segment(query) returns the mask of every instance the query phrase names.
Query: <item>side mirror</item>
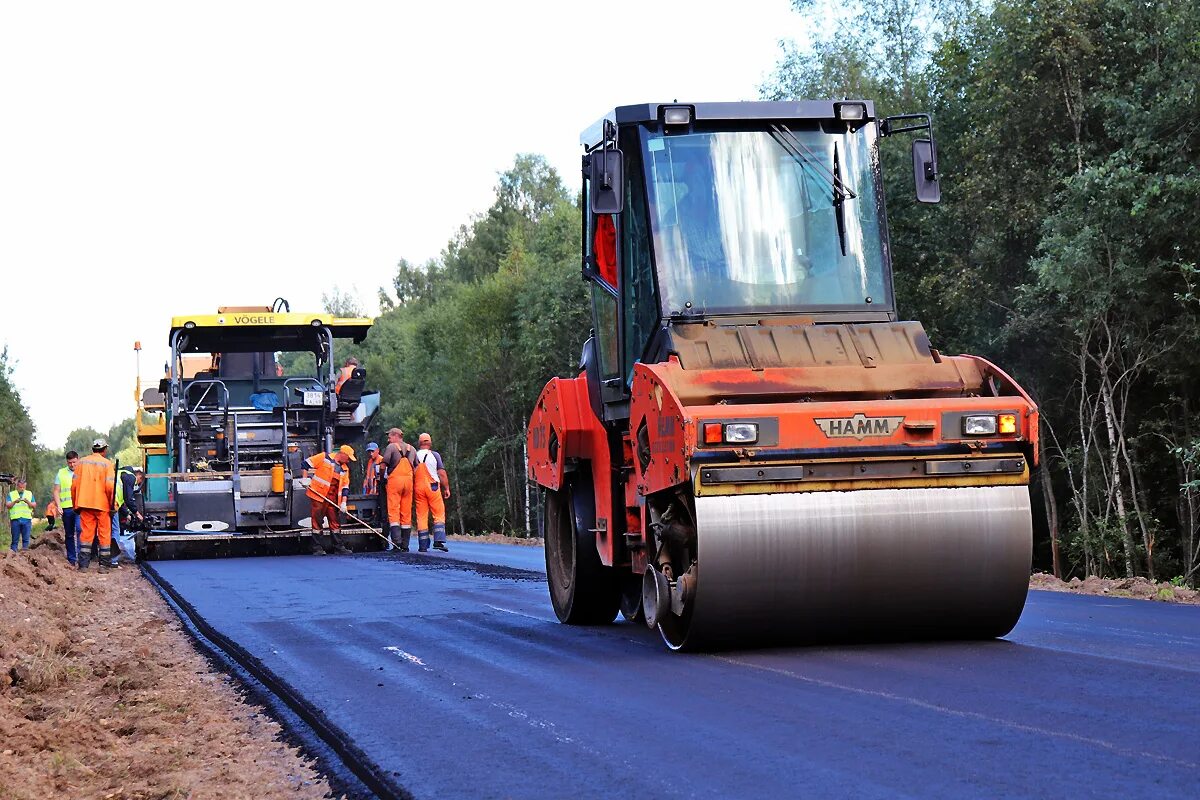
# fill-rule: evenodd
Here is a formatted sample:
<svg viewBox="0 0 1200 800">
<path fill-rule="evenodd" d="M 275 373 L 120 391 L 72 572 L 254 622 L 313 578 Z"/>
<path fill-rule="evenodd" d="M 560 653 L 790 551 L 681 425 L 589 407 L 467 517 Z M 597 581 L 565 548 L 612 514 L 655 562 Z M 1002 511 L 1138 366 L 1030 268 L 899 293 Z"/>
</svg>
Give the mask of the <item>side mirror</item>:
<svg viewBox="0 0 1200 800">
<path fill-rule="evenodd" d="M 912 156 L 914 172 L 916 197 L 919 202 L 924 203 L 935 204 L 940 202 L 940 187 L 937 169 L 936 155 L 932 141 L 928 139 L 919 139 L 912 142 Z"/>
<path fill-rule="evenodd" d="M 593 214 L 619 214 L 623 209 L 623 156 L 619 149 L 612 148 L 595 151 L 584 158 L 588 159 L 590 195 L 589 202 Z"/>
</svg>

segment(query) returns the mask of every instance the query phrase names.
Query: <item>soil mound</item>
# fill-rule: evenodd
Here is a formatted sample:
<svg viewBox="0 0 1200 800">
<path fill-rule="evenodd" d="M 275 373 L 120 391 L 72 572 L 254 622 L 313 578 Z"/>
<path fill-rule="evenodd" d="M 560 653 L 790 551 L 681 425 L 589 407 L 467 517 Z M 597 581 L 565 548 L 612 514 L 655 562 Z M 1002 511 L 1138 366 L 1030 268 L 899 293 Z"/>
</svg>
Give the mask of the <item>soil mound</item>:
<svg viewBox="0 0 1200 800">
<path fill-rule="evenodd" d="M 329 787 L 294 749 L 280 741 L 278 726 L 259 709 L 243 702 L 223 675 L 215 673 L 191 645 L 175 617 L 136 568 L 125 567 L 107 574 L 79 572 L 65 563 L 61 531 L 41 536 L 30 552 L 0 554 L 0 752 L 0 799 L 39 800 L 52 797 L 75 798 L 316 798 L 328 796 Z"/>
</svg>

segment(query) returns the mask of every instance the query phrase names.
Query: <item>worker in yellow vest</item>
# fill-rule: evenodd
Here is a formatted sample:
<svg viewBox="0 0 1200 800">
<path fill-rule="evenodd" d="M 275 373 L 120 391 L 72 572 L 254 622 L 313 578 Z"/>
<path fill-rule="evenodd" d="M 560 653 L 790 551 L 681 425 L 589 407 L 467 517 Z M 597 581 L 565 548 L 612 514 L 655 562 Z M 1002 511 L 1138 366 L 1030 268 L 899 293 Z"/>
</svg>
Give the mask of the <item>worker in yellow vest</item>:
<svg viewBox="0 0 1200 800">
<path fill-rule="evenodd" d="M 65 546 L 67 559 L 71 565 L 76 565 L 77 561 L 78 538 L 80 529 L 79 520 L 73 505 L 72 488 L 75 469 L 79 462 L 79 454 L 71 449 L 65 453 L 66 466 L 57 471 L 52 489 L 52 501 L 58 508 L 62 515 Z"/>
<path fill-rule="evenodd" d="M 18 552 L 18 542 L 23 542 L 23 547 L 28 551 L 30 544 L 32 522 L 36 505 L 33 493 L 27 489 L 26 479 L 20 476 L 16 482 L 16 489 L 8 493 L 6 499 L 6 509 L 8 510 L 11 528 L 11 552 Z"/>
<path fill-rule="evenodd" d="M 144 519 L 141 509 L 142 486 L 144 479 L 144 469 L 140 466 L 121 466 L 117 473 L 116 494 L 116 508 L 113 513 L 113 544 L 112 548 L 114 565 L 121 554 L 132 563 L 137 559 L 131 530 L 136 530 L 137 524 Z"/>
</svg>

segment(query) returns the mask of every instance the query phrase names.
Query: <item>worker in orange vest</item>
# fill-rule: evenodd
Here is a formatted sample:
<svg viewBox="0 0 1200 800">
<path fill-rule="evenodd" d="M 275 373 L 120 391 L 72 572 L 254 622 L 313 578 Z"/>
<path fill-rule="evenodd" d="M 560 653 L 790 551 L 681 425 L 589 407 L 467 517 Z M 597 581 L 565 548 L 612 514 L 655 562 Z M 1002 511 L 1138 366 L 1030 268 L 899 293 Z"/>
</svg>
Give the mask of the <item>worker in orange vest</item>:
<svg viewBox="0 0 1200 800">
<path fill-rule="evenodd" d="M 383 475 L 382 469 L 383 461 L 379 451 L 379 445 L 375 442 L 371 442 L 366 445 L 367 460 L 364 466 L 364 476 L 362 486 L 363 494 L 373 495 L 378 493 Z"/>
<path fill-rule="evenodd" d="M 388 444 L 381 458 L 386 470 L 386 501 L 389 526 L 389 549 L 396 548 L 403 552 L 409 552 L 411 536 L 414 485 L 413 480 L 416 450 L 403 440 L 403 431 L 399 428 L 392 428 L 387 432 Z"/>
<path fill-rule="evenodd" d="M 348 357 L 340 371 L 335 384 L 335 393 L 340 393 L 343 386 L 353 375 L 354 370 L 359 367 L 359 361 L 353 357 Z"/>
<path fill-rule="evenodd" d="M 423 433 L 419 436 L 414 473 L 414 487 L 419 545 L 419 551 L 424 552 L 429 550 L 429 513 L 433 515 L 433 548 L 445 552 L 449 550 L 446 541 L 446 514 L 444 501 L 450 498 L 448 476 L 440 453 L 432 450 L 431 434 Z"/>
<path fill-rule="evenodd" d="M 72 504 L 80 520 L 79 547 L 77 558 L 78 570 L 86 570 L 89 565 L 93 541 L 99 538 L 99 562 L 101 572 L 106 572 L 112 567 L 111 556 L 111 518 L 115 503 L 115 465 L 107 458 L 108 442 L 102 438 L 96 438 L 93 443 L 91 455 L 81 459 L 76 467 L 71 486 Z"/>
<path fill-rule="evenodd" d="M 364 475 L 362 483 L 362 494 L 376 499 L 375 510 L 376 521 L 386 528 L 385 518 L 386 514 L 384 488 L 386 481 L 383 463 L 378 443 L 372 441 L 365 447 L 368 456 L 364 466 Z M 390 541 L 387 549 L 392 549 Z"/>
<path fill-rule="evenodd" d="M 302 480 L 312 474 L 306 493 L 311 502 L 311 514 L 313 555 L 326 555 L 319 538 L 324 522 L 328 521 L 334 554 L 347 554 L 351 552 L 344 544 L 339 536 L 340 526 L 338 512 L 347 510 L 349 490 L 349 477 L 348 462 L 357 461 L 352 446 L 343 445 L 332 454 L 318 453 L 303 462 Z"/>
</svg>

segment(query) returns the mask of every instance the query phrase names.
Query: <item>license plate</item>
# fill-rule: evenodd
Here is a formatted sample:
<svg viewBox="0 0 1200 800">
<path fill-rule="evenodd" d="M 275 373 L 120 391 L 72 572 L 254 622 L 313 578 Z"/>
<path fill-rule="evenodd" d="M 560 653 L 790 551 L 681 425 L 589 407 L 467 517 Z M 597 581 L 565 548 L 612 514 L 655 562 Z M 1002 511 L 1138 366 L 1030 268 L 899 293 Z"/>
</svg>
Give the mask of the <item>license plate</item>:
<svg viewBox="0 0 1200 800">
<path fill-rule="evenodd" d="M 303 397 L 303 404 L 307 406 L 319 406 L 323 405 L 323 393 L 319 391 L 309 391 L 305 390 Z"/>
</svg>

